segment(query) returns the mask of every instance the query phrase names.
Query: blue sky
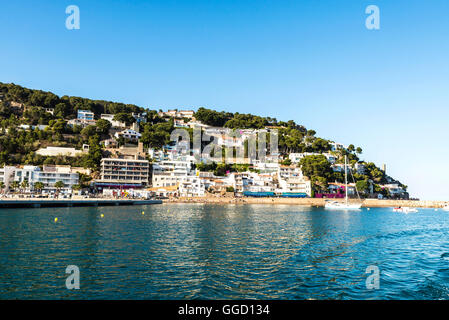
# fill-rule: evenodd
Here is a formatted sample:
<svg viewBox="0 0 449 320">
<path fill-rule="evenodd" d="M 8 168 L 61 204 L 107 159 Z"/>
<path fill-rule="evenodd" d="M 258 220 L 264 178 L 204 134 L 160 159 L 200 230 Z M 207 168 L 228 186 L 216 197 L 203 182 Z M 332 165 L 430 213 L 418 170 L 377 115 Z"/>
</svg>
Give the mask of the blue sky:
<svg viewBox="0 0 449 320">
<path fill-rule="evenodd" d="M 3 2 L 0 12 L 0 80 L 55 93 L 126 102 L 157 109 L 206 107 L 234 112 L 243 112 L 295 121 L 317 131 L 318 135 L 346 144 L 352 143 L 364 149 L 363 159 L 387 165 L 387 173 L 407 184 L 412 195 L 425 199 L 449 200 L 447 161 L 449 154 L 446 144 L 448 140 L 449 103 L 449 21 L 447 17 L 449 2 L 445 0 L 419 1 L 361 1 L 357 0 L 259 1 L 118 1 L 18 1 Z M 79 6 L 81 13 L 81 29 L 68 31 L 65 27 L 65 7 L 73 4 Z M 381 29 L 374 31 L 365 29 L 365 8 L 372 3 L 380 8 Z"/>
</svg>

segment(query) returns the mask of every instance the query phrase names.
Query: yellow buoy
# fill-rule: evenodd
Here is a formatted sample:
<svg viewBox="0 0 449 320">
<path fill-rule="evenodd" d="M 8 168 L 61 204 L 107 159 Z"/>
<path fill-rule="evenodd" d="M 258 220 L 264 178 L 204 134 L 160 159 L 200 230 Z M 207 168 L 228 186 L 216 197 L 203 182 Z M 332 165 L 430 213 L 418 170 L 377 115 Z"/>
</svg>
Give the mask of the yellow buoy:
<svg viewBox="0 0 449 320">
<path fill-rule="evenodd" d="M 146 214 L 144 213 L 146 212 L 142 211 L 142 215 Z"/>
<path fill-rule="evenodd" d="M 54 222 L 57 222 L 58 220 L 57 216 L 55 219 L 54 217 Z"/>
<path fill-rule="evenodd" d="M 104 214 L 101 214 L 102 219 L 104 216 Z"/>
</svg>

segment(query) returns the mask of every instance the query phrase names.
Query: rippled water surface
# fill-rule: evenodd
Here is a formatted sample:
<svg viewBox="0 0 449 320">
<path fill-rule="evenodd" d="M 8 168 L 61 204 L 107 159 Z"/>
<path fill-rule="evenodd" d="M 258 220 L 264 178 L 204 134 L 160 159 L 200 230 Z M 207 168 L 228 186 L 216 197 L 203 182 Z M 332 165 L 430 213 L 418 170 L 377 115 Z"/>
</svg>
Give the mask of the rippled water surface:
<svg viewBox="0 0 449 320">
<path fill-rule="evenodd" d="M 395 213 L 390 209 L 364 209 L 358 212 L 341 212 L 295 206 L 241 205 L 220 206 L 196 204 L 131 207 L 67 208 L 35 209 L 0 209 L 0 299 L 307 299 L 447 299 L 449 295 L 449 213 L 422 208 L 418 213 L 403 214 Z M 68 291 L 65 286 L 66 275 L 65 270 L 68 265 L 78 265 L 81 273 L 81 289 Z M 366 290 L 366 268 L 372 264 L 380 268 L 380 290 Z"/>
</svg>

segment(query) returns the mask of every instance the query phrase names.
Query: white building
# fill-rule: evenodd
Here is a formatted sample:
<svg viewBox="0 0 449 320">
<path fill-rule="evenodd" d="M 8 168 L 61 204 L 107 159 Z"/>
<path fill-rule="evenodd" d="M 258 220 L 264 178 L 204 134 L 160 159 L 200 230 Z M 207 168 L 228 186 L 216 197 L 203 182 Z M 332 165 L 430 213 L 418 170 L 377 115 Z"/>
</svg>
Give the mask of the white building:
<svg viewBox="0 0 449 320">
<path fill-rule="evenodd" d="M 179 195 L 183 197 L 200 197 L 205 195 L 205 186 L 201 178 L 194 176 L 186 176 L 180 181 L 178 189 L 179 191 Z"/>
<path fill-rule="evenodd" d="M 193 176 L 196 174 L 192 169 L 194 158 L 190 156 L 185 157 L 178 160 L 164 160 L 153 164 L 152 186 L 155 188 L 173 186 L 177 186 L 183 179 L 189 176 Z"/>
<path fill-rule="evenodd" d="M 122 131 L 115 133 L 114 137 L 118 138 L 122 137 L 127 139 L 134 140 L 138 140 L 141 136 L 141 134 L 134 130 L 130 129 L 126 129 Z"/>
<path fill-rule="evenodd" d="M 321 155 L 325 156 L 328 161 L 332 164 L 336 163 L 337 157 L 329 153 L 318 153 L 306 152 L 304 153 L 291 153 L 289 154 L 289 158 L 291 161 L 291 162 L 296 164 L 300 162 L 302 158 L 306 157 L 307 156 L 314 156 Z"/>
<path fill-rule="evenodd" d="M 16 167 L 12 166 L 5 166 L 2 168 L 0 168 L 0 182 L 3 182 L 5 186 L 5 190 L 8 190 L 11 182 L 15 180 L 14 179 Z"/>
<path fill-rule="evenodd" d="M 69 166 L 46 166 L 44 165 L 42 170 L 37 166 L 25 166 L 22 168 L 17 168 L 15 171 L 14 181 L 21 183 L 26 180 L 29 184 L 29 188 L 33 191 L 35 183 L 40 182 L 44 184 L 43 192 L 51 192 L 56 190 L 55 184 L 60 181 L 64 183 L 64 187 L 60 190 L 65 193 L 71 193 L 72 187 L 75 185 L 79 184 L 79 174 L 76 172 L 72 172 L 71 167 Z"/>
<path fill-rule="evenodd" d="M 179 110 L 181 111 L 175 110 L 169 110 L 166 112 L 159 112 L 158 116 L 159 115 L 161 117 L 180 118 L 186 118 L 191 119 L 195 116 L 194 115 L 195 112 L 191 110 Z"/>
<path fill-rule="evenodd" d="M 346 147 L 342 144 L 334 142 L 330 142 L 331 148 L 331 150 L 335 152 L 336 151 L 344 149 L 346 149 Z"/>
<path fill-rule="evenodd" d="M 304 193 L 308 195 L 309 196 L 311 196 L 312 192 L 311 181 L 307 180 L 303 178 L 291 178 L 287 179 L 280 179 L 279 181 L 280 191 L 284 192 L 285 193 Z"/>
<path fill-rule="evenodd" d="M 75 157 L 83 154 L 83 151 L 79 150 L 74 149 L 76 148 L 55 147 L 48 146 L 47 148 L 42 148 L 36 151 L 36 154 L 43 156 L 62 156 Z"/>
<path fill-rule="evenodd" d="M 142 123 L 146 123 L 147 121 L 147 113 L 132 113 L 132 115 L 135 119 L 138 124 Z"/>
<path fill-rule="evenodd" d="M 94 120 L 94 113 L 88 110 L 78 110 L 77 113 L 77 118 L 80 120 L 88 120 L 86 121 Z"/>
<path fill-rule="evenodd" d="M 120 121 L 114 120 L 114 115 L 112 114 L 101 114 L 100 118 L 104 120 L 106 120 L 110 122 L 112 127 L 124 128 L 126 127 L 126 123 Z"/>
<path fill-rule="evenodd" d="M 83 128 L 88 126 L 90 125 L 94 125 L 96 124 L 96 120 L 92 120 L 76 119 L 72 119 L 67 122 L 68 127 L 69 126 L 72 127 L 76 125 L 79 126 L 83 127 Z"/>
</svg>

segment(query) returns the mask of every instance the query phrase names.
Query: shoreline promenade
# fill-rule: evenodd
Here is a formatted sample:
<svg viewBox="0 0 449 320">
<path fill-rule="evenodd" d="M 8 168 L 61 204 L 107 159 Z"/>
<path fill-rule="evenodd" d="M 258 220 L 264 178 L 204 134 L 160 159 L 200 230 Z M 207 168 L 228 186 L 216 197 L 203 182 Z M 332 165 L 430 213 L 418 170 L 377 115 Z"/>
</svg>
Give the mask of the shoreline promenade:
<svg viewBox="0 0 449 320">
<path fill-rule="evenodd" d="M 318 198 L 243 198 L 221 197 L 182 197 L 180 198 L 173 198 L 164 200 L 164 203 L 193 203 L 216 204 L 255 204 L 278 205 L 294 205 L 309 206 L 324 207 L 326 199 Z M 362 202 L 364 207 L 406 207 L 429 208 L 442 208 L 448 203 L 444 201 L 433 201 L 411 200 L 388 200 L 364 199 Z M 331 199 L 329 200 L 343 202 L 343 199 L 335 200 L 337 199 Z M 358 202 L 351 198 L 350 202 Z"/>
<path fill-rule="evenodd" d="M 99 198 L 85 199 L 49 199 L 45 198 L 41 199 L 37 198 L 29 199 L 12 198 L 14 199 L 0 199 L 0 208 L 33 208 L 56 207 L 87 207 L 110 206 L 121 206 L 142 205 L 163 204 L 162 200 L 152 200 L 130 199 L 103 199 Z"/>
</svg>

